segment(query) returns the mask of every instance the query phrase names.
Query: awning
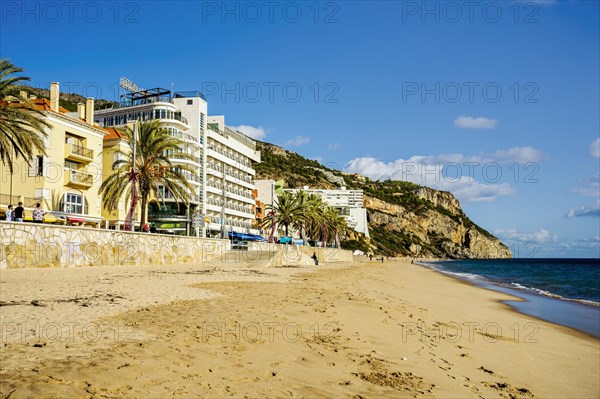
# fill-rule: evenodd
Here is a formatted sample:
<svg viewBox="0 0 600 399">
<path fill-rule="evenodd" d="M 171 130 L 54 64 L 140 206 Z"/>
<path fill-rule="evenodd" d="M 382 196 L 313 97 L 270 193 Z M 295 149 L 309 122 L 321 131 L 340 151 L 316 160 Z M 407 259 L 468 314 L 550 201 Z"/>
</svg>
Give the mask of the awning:
<svg viewBox="0 0 600 399">
<path fill-rule="evenodd" d="M 69 222 L 80 223 L 84 223 L 85 221 L 85 219 L 84 218 L 72 217 L 67 217 L 67 219 Z"/>
<path fill-rule="evenodd" d="M 228 232 L 228 235 L 232 238 L 233 238 L 246 241 L 261 241 L 265 240 L 262 236 L 250 234 L 241 233 L 233 232 Z"/>
</svg>

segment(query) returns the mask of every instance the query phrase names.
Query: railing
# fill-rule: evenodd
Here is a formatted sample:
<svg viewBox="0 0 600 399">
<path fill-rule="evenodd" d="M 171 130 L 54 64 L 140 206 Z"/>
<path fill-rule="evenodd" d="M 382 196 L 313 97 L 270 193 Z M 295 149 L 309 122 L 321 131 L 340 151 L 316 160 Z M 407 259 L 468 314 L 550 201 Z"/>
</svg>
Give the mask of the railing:
<svg viewBox="0 0 600 399">
<path fill-rule="evenodd" d="M 184 117 L 178 114 L 173 114 L 174 118 L 173 119 L 180 121 L 185 124 L 187 125 L 188 123 L 187 119 Z"/>
<path fill-rule="evenodd" d="M 190 154 L 188 155 L 191 155 L 191 158 L 179 156 L 182 154 L 186 154 L 182 151 L 175 151 L 165 155 L 171 159 L 175 159 L 187 161 L 194 162 L 198 164 L 201 164 L 202 162 L 201 158 Z"/>
<path fill-rule="evenodd" d="M 78 155 L 90 158 L 93 158 L 93 150 L 87 148 L 76 144 L 72 144 L 72 153 Z"/>
<path fill-rule="evenodd" d="M 228 226 L 232 226 L 246 228 L 252 228 L 252 224 L 248 222 L 239 221 L 225 218 L 225 225 Z M 221 222 L 220 218 L 218 217 L 212 216 L 208 216 L 211 223 L 220 224 Z"/>
<path fill-rule="evenodd" d="M 186 140 L 192 141 L 196 143 L 197 144 L 199 144 L 198 139 L 188 134 L 179 132 L 169 132 L 169 134 L 173 137 Z"/>
<path fill-rule="evenodd" d="M 248 213 L 249 214 L 253 214 L 252 207 L 242 206 L 228 202 L 224 205 L 226 209 L 236 210 L 242 212 Z M 210 198 L 208 199 L 207 200 L 207 204 L 213 205 L 221 207 L 222 206 L 222 202 L 223 201 Z"/>
<path fill-rule="evenodd" d="M 185 179 L 189 181 L 193 181 L 199 183 L 201 183 L 201 178 L 189 172 L 180 172 L 184 177 Z"/>
<path fill-rule="evenodd" d="M 217 147 L 213 144 L 208 144 L 208 148 L 226 157 L 231 159 L 236 162 L 242 165 L 250 167 L 252 166 L 251 163 L 244 159 L 237 156 L 230 152 L 229 152 Z"/>
<path fill-rule="evenodd" d="M 11 195 L 7 194 L 0 194 L 0 203 L 8 205 L 17 205 L 20 200 L 20 196 Z"/>
<path fill-rule="evenodd" d="M 229 187 L 225 187 L 225 191 L 229 193 L 234 194 L 245 197 L 251 199 L 252 199 L 252 195 L 244 191 L 236 189 Z M 219 183 L 215 183 L 209 180 L 207 183 L 208 186 L 221 190 L 223 190 L 223 185 Z"/>
<path fill-rule="evenodd" d="M 207 101 L 206 96 L 202 93 L 198 91 L 184 91 L 180 92 L 175 92 L 173 96 L 175 98 L 188 98 L 199 97 L 203 99 L 205 101 Z"/>
<path fill-rule="evenodd" d="M 250 176 L 244 175 L 239 174 L 234 172 L 226 171 L 225 174 L 229 176 L 252 184 L 253 180 Z M 223 168 L 218 166 L 217 164 L 211 163 L 207 163 L 207 168 L 209 168 L 219 173 L 223 173 Z"/>
<path fill-rule="evenodd" d="M 70 171 L 69 176 L 70 182 L 78 184 L 92 185 L 93 183 L 93 175 L 72 171 Z"/>
<path fill-rule="evenodd" d="M 176 198 L 172 193 L 168 192 L 164 193 L 160 193 L 159 195 L 159 199 L 169 199 L 176 200 Z M 194 194 L 188 194 L 188 199 L 189 197 L 190 202 L 200 202 L 202 201 L 202 197 L 198 195 Z M 177 199 L 180 201 L 185 202 L 180 198 Z"/>
</svg>

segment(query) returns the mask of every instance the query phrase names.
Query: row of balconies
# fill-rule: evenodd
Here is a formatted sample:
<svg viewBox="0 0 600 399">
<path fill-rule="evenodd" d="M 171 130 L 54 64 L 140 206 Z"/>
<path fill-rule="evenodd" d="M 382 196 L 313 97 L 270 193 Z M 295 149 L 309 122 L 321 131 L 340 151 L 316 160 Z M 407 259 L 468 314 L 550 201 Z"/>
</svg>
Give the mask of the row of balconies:
<svg viewBox="0 0 600 399">
<path fill-rule="evenodd" d="M 251 167 L 251 163 L 248 160 L 238 156 L 231 152 L 222 149 L 218 147 L 213 144 L 209 143 L 208 145 L 208 149 L 212 150 L 244 166 Z"/>
<path fill-rule="evenodd" d="M 252 228 L 252 223 L 250 222 L 241 221 L 237 220 L 229 219 L 225 218 L 225 225 L 227 226 L 231 226 L 245 228 Z M 221 221 L 220 217 L 214 216 L 208 216 L 209 219 L 211 223 L 219 224 L 222 222 Z"/>
<path fill-rule="evenodd" d="M 190 200 L 190 202 L 197 203 L 201 203 L 203 198 L 199 195 L 193 194 L 188 194 L 188 196 Z M 165 192 L 167 193 L 162 193 L 161 198 L 164 199 L 175 200 L 175 196 L 171 193 L 169 192 Z"/>
<path fill-rule="evenodd" d="M 252 207 L 248 206 L 244 206 L 236 204 L 230 202 L 226 202 L 225 204 L 225 208 L 234 210 L 247 213 L 249 214 L 253 214 L 253 212 Z M 210 198 L 208 199 L 207 200 L 207 204 L 213 205 L 221 207 L 223 202 L 220 200 Z"/>
<path fill-rule="evenodd" d="M 170 132 L 169 134 L 173 137 L 190 142 L 196 145 L 200 146 L 198 139 L 188 134 L 180 132 Z"/>
<path fill-rule="evenodd" d="M 251 177 L 247 175 L 243 175 L 229 170 L 225 170 L 225 174 L 231 177 L 244 181 L 248 183 L 252 183 L 253 181 L 252 177 Z M 216 164 L 210 162 L 206 164 L 208 169 L 209 168 L 218 173 L 223 173 L 223 168 Z"/>
<path fill-rule="evenodd" d="M 236 189 L 232 187 L 226 186 L 224 191 L 234 194 L 251 199 L 252 199 L 252 195 L 246 190 L 242 190 Z M 223 186 L 221 183 L 217 183 L 210 180 L 207 183 L 208 186 L 221 190 L 223 190 Z"/>
</svg>

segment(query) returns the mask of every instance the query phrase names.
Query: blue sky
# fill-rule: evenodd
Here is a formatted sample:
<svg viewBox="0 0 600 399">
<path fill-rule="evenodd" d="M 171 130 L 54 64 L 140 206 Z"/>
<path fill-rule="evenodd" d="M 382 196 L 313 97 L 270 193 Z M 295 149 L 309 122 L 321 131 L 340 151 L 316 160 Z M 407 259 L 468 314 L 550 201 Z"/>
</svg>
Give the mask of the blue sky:
<svg viewBox="0 0 600 399">
<path fill-rule="evenodd" d="M 0 7 L 0 55 L 23 67 L 36 86 L 47 87 L 50 81 L 61 81 L 61 88 L 91 97 L 116 99 L 115 83 L 124 75 L 144 86 L 203 91 L 209 98 L 209 114 L 225 114 L 227 124 L 331 166 L 377 178 L 405 179 L 455 193 L 469 217 L 511 246 L 516 256 L 600 257 L 600 155 L 599 6 L 597 1 L 529 1 L 421 2 L 225 2 L 217 1 L 157 2 L 1 2 Z"/>
</svg>

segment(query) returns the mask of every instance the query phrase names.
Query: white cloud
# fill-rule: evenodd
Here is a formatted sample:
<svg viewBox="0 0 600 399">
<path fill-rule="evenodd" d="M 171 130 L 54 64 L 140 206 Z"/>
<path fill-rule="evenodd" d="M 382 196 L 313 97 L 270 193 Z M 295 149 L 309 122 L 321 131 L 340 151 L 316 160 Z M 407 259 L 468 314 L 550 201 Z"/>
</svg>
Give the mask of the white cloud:
<svg viewBox="0 0 600 399">
<path fill-rule="evenodd" d="M 300 135 L 298 135 L 293 139 L 286 141 L 285 144 L 287 146 L 294 146 L 296 147 L 301 146 L 309 142 L 311 138 Z"/>
<path fill-rule="evenodd" d="M 341 148 L 341 144 L 337 143 L 331 143 L 333 144 L 329 144 L 328 147 L 329 150 L 337 150 Z"/>
<path fill-rule="evenodd" d="M 457 153 L 426 156 L 413 156 L 407 159 L 400 159 L 389 162 L 384 162 L 372 157 L 362 157 L 356 158 L 347 163 L 344 170 L 350 173 L 359 173 L 376 180 L 383 180 L 387 179 L 408 181 L 438 189 L 452 192 L 459 200 L 474 202 L 495 201 L 498 196 L 512 195 L 516 193 L 516 189 L 509 184 L 499 182 L 501 174 L 508 176 L 513 176 L 514 170 L 503 170 L 503 164 L 510 168 L 516 162 L 525 164 L 542 160 L 544 156 L 540 150 L 532 147 L 513 147 L 506 150 L 499 150 L 493 153 L 482 153 L 478 155 L 466 155 Z M 536 178 L 533 173 L 529 178 Z"/>
<path fill-rule="evenodd" d="M 591 196 L 600 197 L 600 175 L 596 175 L 588 179 L 586 182 L 589 185 L 582 187 L 581 186 L 573 188 L 573 192 L 587 196 Z"/>
<path fill-rule="evenodd" d="M 473 176 L 463 175 L 464 169 L 455 161 L 454 169 L 460 168 L 461 172 L 449 176 L 444 173 L 445 163 L 436 161 L 435 157 L 414 156 L 406 160 L 400 159 L 387 163 L 378 160 L 372 157 L 364 157 L 351 160 L 344 168 L 345 172 L 362 174 L 376 180 L 383 180 L 387 179 L 407 181 L 445 191 L 451 191 L 460 201 L 479 202 L 494 202 L 498 196 L 515 194 L 516 190 L 508 184 L 503 183 L 487 184 L 476 181 Z M 457 161 L 456 157 L 449 157 Z"/>
<path fill-rule="evenodd" d="M 552 234 L 547 230 L 543 228 L 535 232 L 520 232 L 513 228 L 508 228 L 506 229 L 496 229 L 495 234 L 500 238 L 506 240 L 511 240 L 525 242 L 534 242 L 538 243 L 555 242 L 559 239 L 556 234 Z"/>
<path fill-rule="evenodd" d="M 499 121 L 492 119 L 484 117 L 474 117 L 462 115 L 458 117 L 458 118 L 454 120 L 454 125 L 460 128 L 483 129 L 494 129 Z"/>
<path fill-rule="evenodd" d="M 567 212 L 566 215 L 567 218 L 580 217 L 600 217 L 600 201 L 599 199 L 595 205 L 583 206 L 577 209 L 572 209 Z"/>
<path fill-rule="evenodd" d="M 593 249 L 600 249 L 600 236 L 593 236 L 587 238 L 576 240 L 569 242 L 560 243 L 560 247 L 568 251 L 579 251 Z"/>
<path fill-rule="evenodd" d="M 259 140 L 263 140 L 266 136 L 267 138 L 267 133 L 266 131 L 262 126 L 256 127 L 248 125 L 240 125 L 238 126 L 232 126 L 234 129 L 245 134 L 247 136 L 254 139 Z"/>
<path fill-rule="evenodd" d="M 263 140 L 267 135 L 267 133 L 265 129 L 261 126 L 262 127 L 255 127 L 248 125 L 238 125 L 240 126 L 235 126 L 232 128 L 250 137 L 251 138 L 259 140 Z"/>
<path fill-rule="evenodd" d="M 600 137 L 590 144 L 589 149 L 589 155 L 596 158 L 600 158 Z"/>
<path fill-rule="evenodd" d="M 498 162 L 505 163 L 513 163 L 515 162 L 524 164 L 527 163 L 533 163 L 541 161 L 543 158 L 543 153 L 539 150 L 532 147 L 526 146 L 524 147 L 513 147 L 507 150 L 501 150 L 497 151 L 492 155 L 492 159 Z"/>
</svg>

